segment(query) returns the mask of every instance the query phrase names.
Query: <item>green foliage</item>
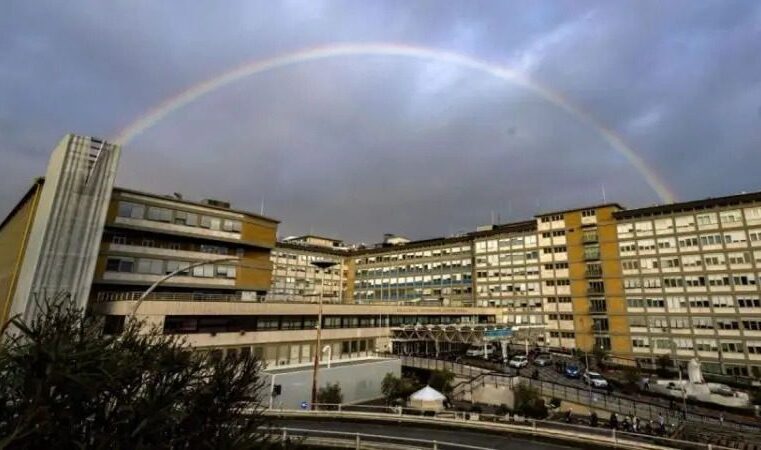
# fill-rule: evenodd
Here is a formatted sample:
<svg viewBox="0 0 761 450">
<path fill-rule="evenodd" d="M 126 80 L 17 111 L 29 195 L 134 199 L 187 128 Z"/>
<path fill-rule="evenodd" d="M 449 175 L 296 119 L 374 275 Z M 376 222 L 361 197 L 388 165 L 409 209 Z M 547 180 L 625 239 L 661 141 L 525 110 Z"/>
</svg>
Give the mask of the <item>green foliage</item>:
<svg viewBox="0 0 761 450">
<path fill-rule="evenodd" d="M 671 357 L 667 354 L 662 354 L 657 358 L 656 363 L 658 369 L 657 370 L 658 375 L 664 377 L 669 375 L 669 371 L 673 364 Z"/>
<path fill-rule="evenodd" d="M 428 381 L 428 385 L 432 388 L 448 396 L 451 394 L 453 388 L 452 384 L 455 378 L 454 373 L 446 370 L 441 371 L 435 370 L 431 372 L 430 377 Z"/>
<path fill-rule="evenodd" d="M 163 334 L 157 329 L 148 331 L 139 323 L 128 321 L 121 335 L 102 335 L 102 321 L 84 317 L 81 311 L 71 307 L 67 297 L 60 297 L 46 302 L 40 315 L 29 323 L 13 318 L 0 349 L 0 449 L 237 449 L 272 448 L 263 432 L 264 421 L 256 401 L 263 386 L 260 376 L 261 362 L 253 356 L 243 355 L 214 360 L 189 348 L 181 339 Z"/>
<path fill-rule="evenodd" d="M 503 416 L 510 412 L 510 410 L 506 404 L 501 404 L 496 408 L 495 412 L 495 415 L 502 416 Z"/>
<path fill-rule="evenodd" d="M 400 378 L 389 372 L 387 373 L 382 381 L 381 390 L 388 405 L 403 401 L 419 388 L 415 382 L 407 378 Z"/>
<path fill-rule="evenodd" d="M 544 400 L 537 389 L 526 383 L 519 383 L 514 390 L 514 409 L 515 413 L 538 419 L 543 419 L 547 417 L 548 413 Z"/>
<path fill-rule="evenodd" d="M 603 348 L 598 346 L 595 346 L 592 352 L 592 357 L 599 370 L 604 369 L 605 365 L 605 361 L 608 359 L 609 352 Z"/>
<path fill-rule="evenodd" d="M 330 383 L 325 386 L 319 389 L 317 396 L 318 403 L 327 404 L 339 404 L 343 403 L 343 396 L 339 383 L 331 384 Z"/>
</svg>

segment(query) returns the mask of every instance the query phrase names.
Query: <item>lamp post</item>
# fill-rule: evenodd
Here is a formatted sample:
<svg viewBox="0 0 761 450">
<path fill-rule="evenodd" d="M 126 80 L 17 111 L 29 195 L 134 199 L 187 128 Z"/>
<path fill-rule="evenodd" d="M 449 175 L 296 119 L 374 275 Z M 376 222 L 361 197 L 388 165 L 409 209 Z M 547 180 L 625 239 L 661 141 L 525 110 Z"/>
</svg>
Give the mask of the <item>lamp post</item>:
<svg viewBox="0 0 761 450">
<path fill-rule="evenodd" d="M 311 264 L 319 269 L 322 269 L 322 273 L 319 297 L 318 316 L 316 327 L 316 340 L 313 373 L 311 399 L 311 409 L 314 410 L 317 397 L 318 376 L 320 356 L 322 351 L 321 347 L 321 340 L 322 306 L 325 274 L 325 270 L 337 264 L 336 262 L 324 260 L 325 261 L 313 261 Z"/>
<path fill-rule="evenodd" d="M 174 271 L 160 278 L 156 281 L 143 292 L 136 302 L 128 317 L 133 321 L 138 309 L 149 294 L 153 292 L 160 284 L 177 275 L 199 266 L 207 264 L 212 264 L 228 262 L 237 262 L 240 266 L 240 258 L 236 256 L 237 257 L 216 258 L 197 261 L 185 266 L 180 267 Z"/>
<path fill-rule="evenodd" d="M 678 373 L 678 377 L 679 383 L 682 393 L 683 412 L 683 416 L 686 420 L 687 411 L 686 398 L 686 387 L 683 382 L 681 369 L 678 363 L 677 354 L 677 349 L 676 342 L 671 341 L 671 347 L 673 348 L 674 356 L 674 366 Z"/>
</svg>

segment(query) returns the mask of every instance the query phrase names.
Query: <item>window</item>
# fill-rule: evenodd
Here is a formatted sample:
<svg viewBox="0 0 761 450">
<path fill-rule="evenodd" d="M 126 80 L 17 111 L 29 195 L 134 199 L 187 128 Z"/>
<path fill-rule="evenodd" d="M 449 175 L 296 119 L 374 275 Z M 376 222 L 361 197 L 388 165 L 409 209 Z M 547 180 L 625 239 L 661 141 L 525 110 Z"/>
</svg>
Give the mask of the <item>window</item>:
<svg viewBox="0 0 761 450">
<path fill-rule="evenodd" d="M 220 230 L 222 225 L 222 219 L 208 216 L 201 216 L 200 227 L 207 228 L 213 230 Z"/>
<path fill-rule="evenodd" d="M 172 211 L 168 209 L 164 208 L 150 206 L 148 209 L 147 214 L 147 218 L 150 220 L 165 222 L 172 222 Z"/>
<path fill-rule="evenodd" d="M 737 303 L 739 308 L 761 308 L 761 299 L 758 297 L 746 297 L 744 298 L 738 298 Z"/>
<path fill-rule="evenodd" d="M 593 209 L 589 209 L 591 210 L 583 210 L 581 213 L 582 217 L 594 217 L 595 215 L 595 210 Z"/>
<path fill-rule="evenodd" d="M 137 266 L 137 272 L 144 274 L 162 274 L 164 273 L 162 260 L 146 258 L 139 258 Z"/>
<path fill-rule="evenodd" d="M 641 298 L 629 298 L 628 297 L 627 302 L 628 307 L 633 308 L 644 308 L 644 300 Z"/>
<path fill-rule="evenodd" d="M 193 268 L 193 277 L 199 277 L 210 278 L 214 277 L 215 272 L 214 265 L 210 264 L 204 264 L 206 265 L 197 266 Z"/>
<path fill-rule="evenodd" d="M 118 216 L 122 217 L 140 219 L 144 218 L 145 209 L 144 205 L 137 204 L 129 202 L 119 202 Z"/>
<path fill-rule="evenodd" d="M 125 236 L 118 235 L 114 235 L 113 237 L 112 235 L 112 243 L 114 244 L 121 245 L 125 245 L 127 244 L 127 240 Z"/>
<path fill-rule="evenodd" d="M 712 225 L 717 223 L 716 214 L 714 213 L 709 213 L 707 214 L 701 214 L 696 216 L 696 219 L 699 226 Z"/>
<path fill-rule="evenodd" d="M 172 273 L 182 268 L 186 269 L 177 273 L 179 274 L 188 274 L 187 266 L 191 264 L 184 261 L 177 261 L 171 260 L 166 262 L 166 266 L 165 271 L 166 274 Z"/>
<path fill-rule="evenodd" d="M 198 215 L 193 213 L 189 213 L 184 211 L 175 211 L 174 222 L 175 224 L 189 226 L 198 226 Z"/>
<path fill-rule="evenodd" d="M 223 223 L 223 231 L 240 232 L 241 230 L 241 222 L 239 221 L 233 220 L 229 220 L 225 219 Z"/>
<path fill-rule="evenodd" d="M 131 258 L 109 257 L 106 264 L 106 271 L 117 272 L 124 272 L 129 273 L 133 272 L 134 268 L 134 260 Z"/>
</svg>

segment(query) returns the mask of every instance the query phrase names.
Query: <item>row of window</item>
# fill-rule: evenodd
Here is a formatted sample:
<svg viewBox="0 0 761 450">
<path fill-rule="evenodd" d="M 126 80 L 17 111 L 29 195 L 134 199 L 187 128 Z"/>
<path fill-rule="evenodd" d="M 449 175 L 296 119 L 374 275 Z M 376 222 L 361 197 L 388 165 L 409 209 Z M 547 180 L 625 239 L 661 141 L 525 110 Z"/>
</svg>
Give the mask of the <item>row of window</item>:
<svg viewBox="0 0 761 450">
<path fill-rule="evenodd" d="M 752 273 L 732 274 L 734 275 L 725 274 L 685 276 L 657 277 L 626 277 L 624 280 L 624 288 L 629 289 L 691 288 L 712 286 L 713 287 L 731 287 L 754 286 L 758 285 L 758 275 Z"/>
<path fill-rule="evenodd" d="M 119 201 L 117 216 L 128 218 L 149 220 L 193 227 L 199 227 L 214 230 L 220 230 L 240 233 L 242 226 L 241 221 L 235 220 L 225 219 L 213 216 L 205 215 L 167 208 L 154 206 L 148 206 L 141 204 L 123 201 Z"/>
<path fill-rule="evenodd" d="M 747 296 L 739 296 L 735 297 L 726 295 L 719 296 L 716 295 L 712 296 L 689 296 L 687 297 L 677 296 L 662 298 L 657 297 L 653 298 L 645 298 L 631 297 L 627 298 L 627 304 L 629 308 L 666 308 L 670 311 L 679 311 L 687 309 L 704 308 L 734 308 L 735 305 L 740 308 L 761 308 L 761 298 L 755 295 Z"/>
<path fill-rule="evenodd" d="M 761 330 L 761 318 L 750 318 L 741 320 L 730 318 L 697 317 L 683 316 L 672 316 L 668 317 L 664 316 L 629 316 L 629 323 L 631 327 L 648 327 L 651 329 L 659 329 L 665 331 L 665 329 L 704 329 L 737 330 L 742 329 L 752 331 L 757 331 Z"/>
<path fill-rule="evenodd" d="M 358 269 L 356 272 L 357 277 L 366 277 L 375 278 L 384 276 L 385 277 L 410 273 L 414 274 L 441 271 L 449 271 L 464 268 L 469 268 L 471 265 L 471 259 L 464 259 L 462 260 L 456 260 L 406 265 L 402 266 L 384 267 L 365 269 Z"/>
<path fill-rule="evenodd" d="M 718 213 L 712 212 L 681 216 L 673 218 L 669 217 L 660 219 L 619 224 L 617 228 L 619 235 L 632 233 L 647 234 L 652 233 L 653 230 L 665 232 L 672 230 L 681 231 L 694 229 L 696 225 L 699 227 L 715 226 L 719 224 L 726 226 L 740 225 L 743 221 L 743 212 L 739 209 L 723 211 Z M 749 223 L 761 223 L 761 207 L 744 208 L 745 220 Z"/>
<path fill-rule="evenodd" d="M 757 229 L 747 231 L 743 230 L 738 230 L 727 232 L 720 234 L 716 233 L 701 235 L 684 236 L 677 239 L 672 237 L 655 239 L 645 239 L 637 241 L 623 241 L 619 243 L 619 248 L 621 253 L 632 253 L 636 251 L 643 252 L 653 252 L 657 249 L 662 252 L 674 250 L 687 251 L 698 251 L 700 246 L 708 246 L 731 245 L 732 247 L 743 246 L 744 243 L 749 242 L 753 245 L 758 242 L 761 243 L 761 230 Z"/>
<path fill-rule="evenodd" d="M 496 252 L 510 248 L 513 249 L 521 249 L 525 247 L 529 248 L 537 246 L 537 240 L 536 235 L 532 235 L 516 236 L 504 238 L 479 241 L 475 243 L 475 254 Z"/>
<path fill-rule="evenodd" d="M 371 256 L 356 258 L 354 262 L 358 265 L 365 264 L 372 264 L 382 262 L 386 262 L 399 261 L 432 257 L 438 257 L 468 252 L 472 251 L 470 245 L 465 245 L 461 246 L 447 247 L 438 249 L 421 251 L 390 254 L 385 255 Z"/>
<path fill-rule="evenodd" d="M 108 257 L 106 263 L 106 271 L 112 272 L 135 273 L 139 274 L 162 275 L 169 274 L 179 270 L 181 271 L 177 274 L 189 276 L 207 278 L 236 278 L 236 266 L 217 264 L 206 264 L 197 266 L 192 268 L 187 268 L 193 263 L 187 261 L 167 260 L 148 258 Z"/>
<path fill-rule="evenodd" d="M 743 252 L 717 253 L 701 255 L 686 255 L 679 257 L 674 256 L 657 258 L 645 258 L 629 260 L 624 260 L 621 262 L 623 270 L 627 271 L 636 270 L 646 270 L 671 269 L 683 267 L 689 270 L 692 268 L 725 268 L 728 263 L 730 266 L 747 265 L 752 263 L 754 259 L 754 254 L 748 251 Z M 761 252 L 756 252 L 756 257 L 757 261 L 761 262 Z"/>
<path fill-rule="evenodd" d="M 746 348 L 749 354 L 761 354 L 761 341 L 719 341 L 712 339 L 687 339 L 683 338 L 669 339 L 658 338 L 636 337 L 631 340 L 633 347 L 643 349 L 653 348 L 660 349 L 672 349 L 675 347 L 679 350 L 692 350 L 700 352 L 718 352 L 720 348 L 722 353 L 743 353 Z"/>
</svg>

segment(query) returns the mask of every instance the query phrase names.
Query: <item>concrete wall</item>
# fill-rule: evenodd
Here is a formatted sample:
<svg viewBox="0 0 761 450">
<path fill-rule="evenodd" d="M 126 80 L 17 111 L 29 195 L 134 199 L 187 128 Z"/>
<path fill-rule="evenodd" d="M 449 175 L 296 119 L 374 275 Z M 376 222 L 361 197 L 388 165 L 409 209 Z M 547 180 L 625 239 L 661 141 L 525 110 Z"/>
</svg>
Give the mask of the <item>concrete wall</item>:
<svg viewBox="0 0 761 450">
<path fill-rule="evenodd" d="M 52 153 L 19 274 L 10 314 L 20 314 L 29 320 L 36 312 L 36 304 L 31 301 L 36 295 L 51 296 L 61 292 L 69 292 L 75 305 L 84 309 L 88 298 L 96 263 L 98 250 L 107 212 L 119 157 L 120 147 L 90 138 L 69 134 L 61 141 Z"/>
<path fill-rule="evenodd" d="M 341 387 L 344 403 L 357 403 L 382 397 L 381 388 L 381 382 L 387 373 L 393 373 L 396 377 L 401 376 L 401 361 L 397 359 L 370 359 L 359 362 L 333 364 L 329 370 L 324 364 L 319 370 L 318 389 L 329 384 L 338 383 Z M 309 403 L 311 399 L 312 377 L 312 365 L 290 369 L 282 369 L 274 370 L 274 384 L 282 385 L 282 394 L 273 399 L 273 408 L 299 409 L 302 402 Z M 264 390 L 263 404 L 268 406 L 273 373 L 265 373 L 267 386 Z"/>
</svg>

